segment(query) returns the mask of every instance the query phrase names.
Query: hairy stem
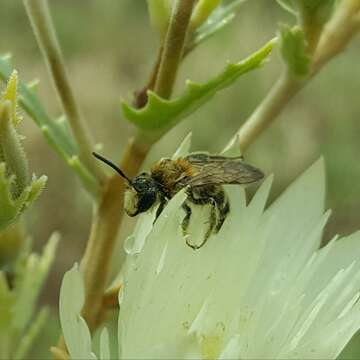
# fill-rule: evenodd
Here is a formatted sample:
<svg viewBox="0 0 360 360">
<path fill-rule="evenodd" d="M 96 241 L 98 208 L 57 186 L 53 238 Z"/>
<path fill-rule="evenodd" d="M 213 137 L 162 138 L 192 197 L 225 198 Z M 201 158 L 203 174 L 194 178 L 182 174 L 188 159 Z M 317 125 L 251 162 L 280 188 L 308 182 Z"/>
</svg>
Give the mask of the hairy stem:
<svg viewBox="0 0 360 360">
<path fill-rule="evenodd" d="M 172 92 L 178 68 L 181 61 L 188 28 L 193 8 L 196 0 L 176 0 L 165 39 L 158 73 L 155 84 L 155 92 L 160 96 L 164 98 L 169 98 Z"/>
<path fill-rule="evenodd" d="M 102 182 L 105 178 L 104 174 L 99 166 L 91 154 L 93 150 L 93 146 L 90 134 L 84 121 L 69 81 L 60 47 L 52 20 L 49 9 L 47 0 L 24 0 L 25 7 L 38 43 L 47 65 L 50 74 L 52 78 L 58 95 L 63 108 L 71 127 L 79 148 L 79 157 L 86 165 L 91 172 Z"/>
</svg>

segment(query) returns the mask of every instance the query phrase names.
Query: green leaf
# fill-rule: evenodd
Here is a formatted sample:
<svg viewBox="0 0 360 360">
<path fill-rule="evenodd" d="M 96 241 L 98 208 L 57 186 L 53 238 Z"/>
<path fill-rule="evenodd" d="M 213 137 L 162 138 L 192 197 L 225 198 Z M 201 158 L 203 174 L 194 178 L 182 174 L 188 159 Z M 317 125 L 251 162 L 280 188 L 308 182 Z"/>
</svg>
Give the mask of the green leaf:
<svg viewBox="0 0 360 360">
<path fill-rule="evenodd" d="M 140 128 L 144 130 L 155 131 L 159 130 L 162 131 L 172 127 L 210 100 L 217 92 L 224 88 L 229 86 L 234 82 L 242 75 L 261 66 L 271 51 L 275 43 L 275 40 L 271 40 L 262 48 L 241 62 L 234 64 L 228 64 L 224 70 L 214 78 L 203 84 L 187 81 L 185 90 L 179 97 L 172 100 L 167 100 L 160 97 L 151 91 L 148 91 L 148 102 L 144 108 L 140 109 L 136 109 L 127 104 L 126 102 L 122 101 L 122 109 L 126 118 Z"/>
<path fill-rule="evenodd" d="M 34 174 L 32 180 L 30 184 L 25 190 L 25 191 L 27 195 L 22 205 L 22 211 L 26 210 L 39 196 L 45 187 L 47 180 L 47 176 L 43 175 L 39 178 L 37 178 Z"/>
<path fill-rule="evenodd" d="M 14 127 L 16 117 L 13 115 L 16 108 L 15 109 L 12 101 L 6 98 L 6 92 L 5 95 L 0 101 L 0 161 L 7 163 L 7 174 L 15 176 L 11 191 L 14 197 L 17 198 L 25 188 L 28 182 L 28 164 L 26 156 L 21 143 L 21 138 Z M 9 82 L 9 88 L 11 83 Z"/>
<path fill-rule="evenodd" d="M 283 59 L 291 73 L 297 76 L 304 76 L 308 74 L 310 70 L 310 64 L 311 60 L 306 51 L 306 42 L 304 33 L 302 29 L 297 26 L 293 27 L 283 24 L 280 27 L 280 49 Z"/>
<path fill-rule="evenodd" d="M 77 153 L 77 149 L 71 133 L 65 133 L 63 128 L 61 130 L 57 123 L 55 122 L 49 117 L 31 86 L 18 82 L 18 97 L 19 103 L 40 128 L 44 126 L 48 127 L 50 136 L 54 142 L 50 145 L 62 156 L 65 154 L 69 156 L 73 155 Z M 8 80 L 12 72 L 12 67 L 8 57 L 2 56 L 4 57 L 0 57 L 0 78 L 4 81 Z"/>
<path fill-rule="evenodd" d="M 186 46 L 185 53 L 187 53 L 207 39 L 222 29 L 227 25 L 235 18 L 236 12 L 238 9 L 246 0 L 233 0 L 225 4 L 222 4 L 216 8 L 208 18 L 207 21 L 197 28 L 190 36 L 191 36 L 187 45 Z"/>
<path fill-rule="evenodd" d="M 49 308 L 42 308 L 39 312 L 35 318 L 31 323 L 29 328 L 25 334 L 22 338 L 19 344 L 13 357 L 14 360 L 19 360 L 24 359 L 31 347 L 35 339 L 43 328 L 49 316 Z"/>
<path fill-rule="evenodd" d="M 205 22 L 207 19 L 216 8 L 219 7 L 221 0 L 199 0 L 195 6 L 194 10 L 193 10 L 190 24 L 190 28 L 195 29 Z"/>
<path fill-rule="evenodd" d="M 66 163 L 71 165 L 73 157 L 78 155 L 78 149 L 75 141 L 65 116 L 62 116 L 56 120 L 52 119 L 47 113 L 40 101 L 33 86 L 30 84 L 25 84 L 19 81 L 17 85 L 18 87 L 18 100 L 19 104 L 29 115 L 34 121 L 44 135 L 50 146 L 64 159 Z M 96 179 L 93 176 L 86 168 L 86 166 L 78 161 L 76 166 L 72 166 L 76 173 L 84 184 L 84 185 L 93 195 L 97 194 L 98 187 Z M 12 73 L 12 66 L 10 62 L 9 56 L 0 56 L 0 79 L 7 81 Z M 85 172 L 88 172 L 87 176 L 84 177 Z"/>
<path fill-rule="evenodd" d="M 63 279 L 60 292 L 60 320 L 66 345 L 72 359 L 97 359 L 91 348 L 91 339 L 90 332 L 85 321 L 80 315 L 85 299 L 85 293 L 83 279 L 76 263 L 72 269 L 66 272 Z"/>
<path fill-rule="evenodd" d="M 0 225 L 0 231 L 4 229 L 18 218 L 22 207 L 21 201 L 23 200 L 20 195 L 16 202 L 12 199 L 12 195 L 11 191 L 12 185 L 15 179 L 15 176 L 8 177 L 6 174 L 6 167 L 5 163 L 0 163 Z"/>
<path fill-rule="evenodd" d="M 15 200 L 13 197 L 12 192 L 12 186 L 15 180 L 15 176 L 13 175 L 7 176 L 6 165 L 5 163 L 0 163 L 0 230 L 2 230 L 17 220 L 20 215 L 36 200 L 45 186 L 47 178 L 46 176 L 42 176 L 38 179 L 34 176 L 32 181 Z"/>
<path fill-rule="evenodd" d="M 81 179 L 83 184 L 91 194 L 96 194 L 98 189 L 98 184 L 95 178 L 94 177 L 84 165 L 80 160 L 79 157 L 76 155 L 73 156 L 67 160 L 68 165 L 74 170 Z"/>
<path fill-rule="evenodd" d="M 13 307 L 13 313 L 12 326 L 21 332 L 26 326 L 33 315 L 37 299 L 45 280 L 46 279 L 51 265 L 54 259 L 56 249 L 59 238 L 58 234 L 54 233 L 50 238 L 43 251 L 43 254 L 40 256 L 36 254 L 31 254 L 21 261 L 25 262 L 21 266 L 21 271 L 17 273 L 15 287 L 16 301 Z"/>
</svg>

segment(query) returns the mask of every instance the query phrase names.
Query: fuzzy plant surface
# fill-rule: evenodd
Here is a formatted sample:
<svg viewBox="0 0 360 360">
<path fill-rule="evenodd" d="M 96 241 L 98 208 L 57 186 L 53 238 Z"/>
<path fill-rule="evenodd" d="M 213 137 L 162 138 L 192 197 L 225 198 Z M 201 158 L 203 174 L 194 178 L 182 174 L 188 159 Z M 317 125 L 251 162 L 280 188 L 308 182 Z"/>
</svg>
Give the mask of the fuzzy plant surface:
<svg viewBox="0 0 360 360">
<path fill-rule="evenodd" d="M 28 172 L 28 164 L 26 156 L 21 143 L 22 137 L 18 133 L 16 129 L 21 119 L 17 107 L 17 89 L 18 85 L 17 72 L 14 70 L 9 79 L 7 85 L 0 98 L 0 231 L 17 221 L 19 217 L 38 197 L 46 184 L 47 177 L 43 175 L 39 179 L 34 175 L 30 178 Z"/>
<path fill-rule="evenodd" d="M 325 172 L 323 159 L 319 159 L 286 189 L 270 206 L 266 207 L 273 176 L 268 176 L 248 204 L 243 189 L 238 186 L 226 187 L 231 203 L 231 212 L 219 234 L 212 236 L 203 248 L 195 251 L 186 245 L 180 226 L 184 213 L 181 206 L 187 196 L 182 190 L 169 203 L 153 227 L 154 212 L 143 214 L 126 246 L 127 257 L 122 275 L 123 287 L 119 297 L 120 310 L 117 335 L 103 328 L 100 337 L 100 349 L 94 349 L 88 327 L 80 314 L 84 297 L 83 278 L 76 265 L 64 275 L 60 296 L 60 317 L 66 344 L 71 358 L 107 359 L 111 358 L 126 359 L 152 358 L 203 359 L 335 359 L 360 327 L 359 287 L 360 283 L 360 232 L 341 238 L 335 237 L 325 246 L 320 248 L 322 233 L 331 212 L 325 210 Z M 207 213 L 200 209 L 195 212 L 190 234 L 196 241 L 207 222 Z M 182 156 L 189 149 L 189 138 L 175 155 Z M 118 343 L 117 353 L 111 353 L 109 343 Z"/>
</svg>

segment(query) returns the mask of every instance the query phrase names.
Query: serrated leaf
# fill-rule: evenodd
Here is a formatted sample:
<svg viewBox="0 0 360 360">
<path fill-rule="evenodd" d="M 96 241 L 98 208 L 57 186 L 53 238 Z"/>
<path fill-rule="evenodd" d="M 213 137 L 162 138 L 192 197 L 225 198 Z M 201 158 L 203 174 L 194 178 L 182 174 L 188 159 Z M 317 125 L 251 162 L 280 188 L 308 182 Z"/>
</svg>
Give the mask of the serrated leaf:
<svg viewBox="0 0 360 360">
<path fill-rule="evenodd" d="M 195 47 L 201 43 L 206 40 L 217 32 L 222 29 L 227 25 L 235 18 L 236 12 L 241 5 L 248 0 L 233 0 L 226 4 L 222 4 L 214 10 L 205 23 L 198 27 L 191 35 L 189 42 L 186 46 L 185 53 L 187 53 Z"/>
<path fill-rule="evenodd" d="M 283 59 L 291 73 L 297 76 L 304 76 L 309 73 L 311 60 L 306 51 L 306 42 L 304 33 L 302 29 L 298 27 L 291 27 L 287 25 L 283 24 L 280 27 L 280 49 Z"/>
<path fill-rule="evenodd" d="M 185 90 L 179 97 L 172 100 L 167 100 L 160 97 L 150 90 L 148 93 L 148 102 L 144 108 L 140 109 L 136 109 L 127 104 L 126 102 L 122 101 L 122 109 L 125 116 L 128 120 L 143 130 L 154 131 L 168 129 L 196 110 L 211 99 L 217 92 L 233 83 L 242 75 L 261 66 L 273 48 L 275 41 L 271 40 L 262 48 L 241 62 L 234 64 L 228 64 L 226 68 L 220 74 L 204 84 L 187 81 Z"/>
<path fill-rule="evenodd" d="M 75 264 L 72 269 L 66 272 L 63 279 L 60 292 L 60 320 L 65 340 L 66 345 L 72 359 L 97 359 L 91 348 L 91 339 L 90 332 L 85 321 L 80 315 L 85 299 L 85 294 L 84 285 L 81 273 L 78 269 L 77 264 Z"/>
</svg>

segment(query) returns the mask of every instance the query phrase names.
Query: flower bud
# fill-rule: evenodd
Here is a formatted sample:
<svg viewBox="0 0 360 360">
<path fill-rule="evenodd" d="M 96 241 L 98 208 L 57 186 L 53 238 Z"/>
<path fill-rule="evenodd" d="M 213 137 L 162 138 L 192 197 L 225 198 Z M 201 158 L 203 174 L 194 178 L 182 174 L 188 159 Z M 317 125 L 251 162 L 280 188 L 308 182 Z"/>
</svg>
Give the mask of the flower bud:
<svg viewBox="0 0 360 360">
<path fill-rule="evenodd" d="M 30 182 L 28 171 L 28 164 L 26 156 L 21 144 L 21 136 L 16 132 L 16 127 L 21 118 L 17 115 L 17 74 L 15 70 L 10 77 L 6 88 L 0 99 L 0 231 L 4 230 L 10 225 L 17 221 L 21 213 L 31 205 L 41 192 L 46 182 L 46 177 L 43 176 L 38 179 L 34 176 Z"/>
</svg>

